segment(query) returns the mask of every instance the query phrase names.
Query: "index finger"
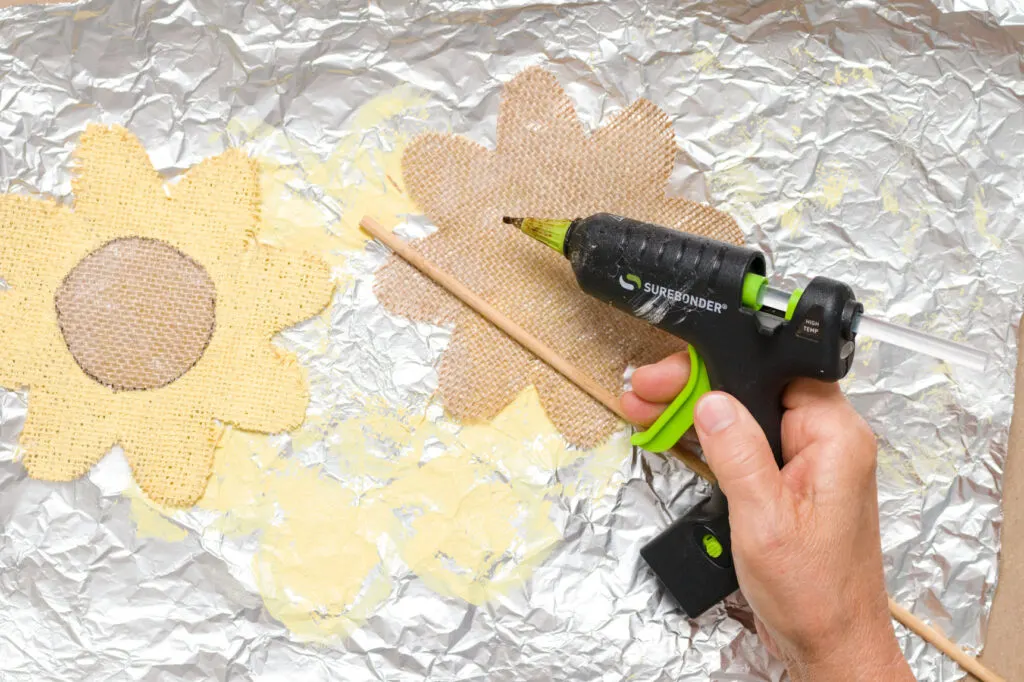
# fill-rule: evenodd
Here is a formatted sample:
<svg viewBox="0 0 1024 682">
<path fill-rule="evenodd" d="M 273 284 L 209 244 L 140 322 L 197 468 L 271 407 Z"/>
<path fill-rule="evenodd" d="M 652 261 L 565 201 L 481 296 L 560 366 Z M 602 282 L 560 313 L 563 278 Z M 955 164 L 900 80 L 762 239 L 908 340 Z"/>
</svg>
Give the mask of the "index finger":
<svg viewBox="0 0 1024 682">
<path fill-rule="evenodd" d="M 825 382 L 808 378 L 797 378 L 789 384 L 783 394 L 782 403 L 784 408 L 788 410 L 803 407 L 819 401 L 837 401 L 846 402 L 837 382 Z"/>
<path fill-rule="evenodd" d="M 651 403 L 670 403 L 684 388 L 689 378 L 690 370 L 689 354 L 686 350 L 669 356 L 652 365 L 648 365 L 638 368 L 634 373 L 631 380 L 633 390 L 640 398 Z"/>
</svg>

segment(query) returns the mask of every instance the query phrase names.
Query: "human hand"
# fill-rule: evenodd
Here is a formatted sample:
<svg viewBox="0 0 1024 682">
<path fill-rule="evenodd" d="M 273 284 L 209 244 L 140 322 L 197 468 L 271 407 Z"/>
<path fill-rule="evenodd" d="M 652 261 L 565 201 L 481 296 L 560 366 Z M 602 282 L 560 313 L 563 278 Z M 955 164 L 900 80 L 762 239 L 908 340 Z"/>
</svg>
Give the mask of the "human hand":
<svg viewBox="0 0 1024 682">
<path fill-rule="evenodd" d="M 800 378 L 785 391 L 782 436 L 784 468 L 778 469 L 765 435 L 750 413 L 733 397 L 716 391 L 703 396 L 695 409 L 695 426 L 706 458 L 728 500 L 733 556 L 740 586 L 752 608 L 758 633 L 768 648 L 787 665 L 793 680 L 914 680 L 897 642 L 889 615 L 884 582 L 875 473 L 876 448 L 874 435 L 835 385 Z M 632 391 L 622 395 L 621 409 L 636 424 L 650 425 L 682 389 L 690 372 L 686 352 L 635 371 Z"/>
</svg>

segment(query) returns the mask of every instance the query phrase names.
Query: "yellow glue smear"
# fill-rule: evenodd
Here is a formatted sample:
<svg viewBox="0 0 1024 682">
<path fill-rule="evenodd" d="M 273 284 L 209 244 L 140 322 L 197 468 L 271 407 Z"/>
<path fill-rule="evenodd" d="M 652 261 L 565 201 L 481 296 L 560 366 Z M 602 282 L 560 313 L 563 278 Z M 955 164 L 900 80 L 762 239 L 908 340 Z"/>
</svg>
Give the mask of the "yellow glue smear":
<svg viewBox="0 0 1024 682">
<path fill-rule="evenodd" d="M 805 212 L 809 207 L 816 206 L 828 211 L 832 211 L 840 206 L 847 191 L 857 187 L 856 181 L 845 168 L 836 166 L 826 165 L 815 174 L 815 182 L 811 192 L 788 209 L 780 214 L 780 223 L 783 229 L 793 235 L 800 230 Z"/>
<path fill-rule="evenodd" d="M 758 223 L 754 213 L 755 208 L 762 204 L 766 197 L 766 191 L 759 181 L 757 175 L 747 166 L 742 164 L 714 171 L 710 175 L 710 185 L 712 193 L 719 202 L 719 207 L 745 223 L 752 225 Z"/>
<path fill-rule="evenodd" d="M 329 476 L 322 466 L 307 466 L 281 455 L 273 439 L 227 430 L 218 448 L 213 477 L 200 507 L 221 513 L 214 528 L 228 535 L 257 535 L 260 541 L 253 568 L 268 611 L 301 639 L 326 640 L 349 634 L 391 593 L 393 576 L 411 570 L 433 591 L 479 605 L 521 586 L 563 537 L 551 517 L 551 503 L 561 495 L 580 495 L 596 501 L 610 488 L 630 450 L 627 437 L 620 433 L 603 446 L 587 453 L 571 449 L 547 418 L 534 388 L 529 388 L 492 422 L 461 427 L 443 417 L 431 420 L 368 398 L 365 414 L 333 425 L 312 420 L 291 438 L 291 451 L 317 446 L 325 448 L 340 477 Z"/>
<path fill-rule="evenodd" d="M 161 507 L 144 495 L 137 485 L 133 484 L 125 494 L 130 500 L 130 510 L 132 518 L 136 526 L 136 535 L 140 538 L 153 538 L 170 542 L 178 542 L 184 540 L 188 535 L 188 531 L 168 518 L 174 511 Z"/>
<path fill-rule="evenodd" d="M 834 72 L 833 79 L 833 84 L 839 86 L 862 83 L 868 86 L 875 87 L 875 80 L 873 70 L 869 67 L 856 67 L 844 68 L 836 65 Z"/>
<path fill-rule="evenodd" d="M 297 160 L 285 165 L 274 158 L 262 157 L 263 224 L 257 238 L 267 244 L 305 250 L 323 257 L 333 266 L 344 265 L 346 251 L 362 250 L 369 238 L 357 225 L 365 214 L 374 215 L 385 228 L 391 229 L 419 211 L 405 192 L 401 170 L 402 155 L 411 138 L 397 127 L 400 120 L 424 121 L 427 98 L 404 85 L 374 98 L 353 113 L 352 122 L 335 148 L 325 160 L 308 146 L 261 122 L 243 119 L 232 120 L 227 127 L 230 139 L 262 148 L 270 147 L 281 151 L 281 156 Z"/>
<path fill-rule="evenodd" d="M 317 470 L 281 457 L 268 438 L 230 430 L 225 432 L 216 456 L 214 474 L 199 507 L 223 513 L 213 527 L 229 535 L 259 534 L 259 547 L 253 560 L 254 574 L 267 611 L 302 639 L 319 639 L 346 634 L 365 619 L 390 592 L 390 578 L 382 572 L 371 529 L 359 519 L 363 511 L 350 491 Z"/>
<path fill-rule="evenodd" d="M 881 188 L 881 196 L 883 204 L 883 210 L 888 213 L 898 214 L 900 207 L 894 184 L 889 181 L 885 181 Z"/>
<path fill-rule="evenodd" d="M 996 236 L 987 230 L 989 216 L 984 203 L 985 193 L 983 187 L 978 187 L 973 196 L 973 213 L 975 225 L 978 234 L 988 240 L 994 248 L 1000 248 L 1001 244 L 1001 240 Z"/>
<path fill-rule="evenodd" d="M 722 66 L 717 57 L 710 49 L 702 48 L 695 52 L 691 58 L 691 65 L 693 69 L 699 72 L 706 73 L 720 70 Z"/>
</svg>

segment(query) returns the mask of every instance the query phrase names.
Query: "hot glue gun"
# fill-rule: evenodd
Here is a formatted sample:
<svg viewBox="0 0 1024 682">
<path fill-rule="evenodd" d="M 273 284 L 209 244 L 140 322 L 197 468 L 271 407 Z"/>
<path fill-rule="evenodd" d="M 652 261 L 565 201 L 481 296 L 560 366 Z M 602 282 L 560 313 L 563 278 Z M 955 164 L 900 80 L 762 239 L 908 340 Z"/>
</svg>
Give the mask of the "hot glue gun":
<svg viewBox="0 0 1024 682">
<path fill-rule="evenodd" d="M 604 213 L 581 219 L 504 218 L 509 223 L 568 257 L 580 287 L 588 294 L 644 320 L 688 342 L 691 370 L 687 385 L 650 429 L 634 435 L 633 444 L 655 453 L 670 450 L 693 424 L 693 411 L 698 397 L 711 390 L 727 391 L 743 403 L 761 426 L 781 468 L 782 393 L 790 381 L 801 376 L 834 382 L 846 376 L 854 357 L 858 333 L 983 372 L 988 355 L 968 347 L 866 316 L 848 284 L 816 276 L 804 289 L 786 292 L 767 286 L 765 258 L 759 251 Z M 675 522 L 640 551 L 644 559 L 689 616 L 694 618 L 738 589 L 732 558 L 726 500 L 716 485 L 711 497 Z"/>
</svg>

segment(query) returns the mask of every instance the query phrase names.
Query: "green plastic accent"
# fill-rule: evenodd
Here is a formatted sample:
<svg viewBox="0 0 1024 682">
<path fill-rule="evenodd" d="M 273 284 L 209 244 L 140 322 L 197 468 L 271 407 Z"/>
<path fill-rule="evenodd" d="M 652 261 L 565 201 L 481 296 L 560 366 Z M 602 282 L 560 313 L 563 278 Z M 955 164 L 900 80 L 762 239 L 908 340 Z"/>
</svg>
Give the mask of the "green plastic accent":
<svg viewBox="0 0 1024 682">
<path fill-rule="evenodd" d="M 564 254 L 564 244 L 569 228 L 572 224 L 572 220 L 533 218 L 523 218 L 520 228 L 522 232 L 559 252 Z"/>
<path fill-rule="evenodd" d="M 742 296 L 741 300 L 743 305 L 756 311 L 761 310 L 762 304 L 763 290 L 766 284 L 766 277 L 753 273 L 747 273 L 744 279 L 742 289 Z"/>
<path fill-rule="evenodd" d="M 690 366 L 690 375 L 686 385 L 656 422 L 646 431 L 634 434 L 631 440 L 632 444 L 654 453 L 667 451 L 673 447 L 693 424 L 695 406 L 700 397 L 711 390 L 706 366 L 691 344 L 689 348 Z"/>
<path fill-rule="evenodd" d="M 788 302 L 785 314 L 785 318 L 787 321 L 792 319 L 796 308 L 804 290 L 798 288 L 793 291 Z"/>
<path fill-rule="evenodd" d="M 702 539 L 702 544 L 707 555 L 713 559 L 719 558 L 723 554 L 724 549 L 720 541 L 713 535 L 709 533 L 704 535 Z"/>
</svg>

